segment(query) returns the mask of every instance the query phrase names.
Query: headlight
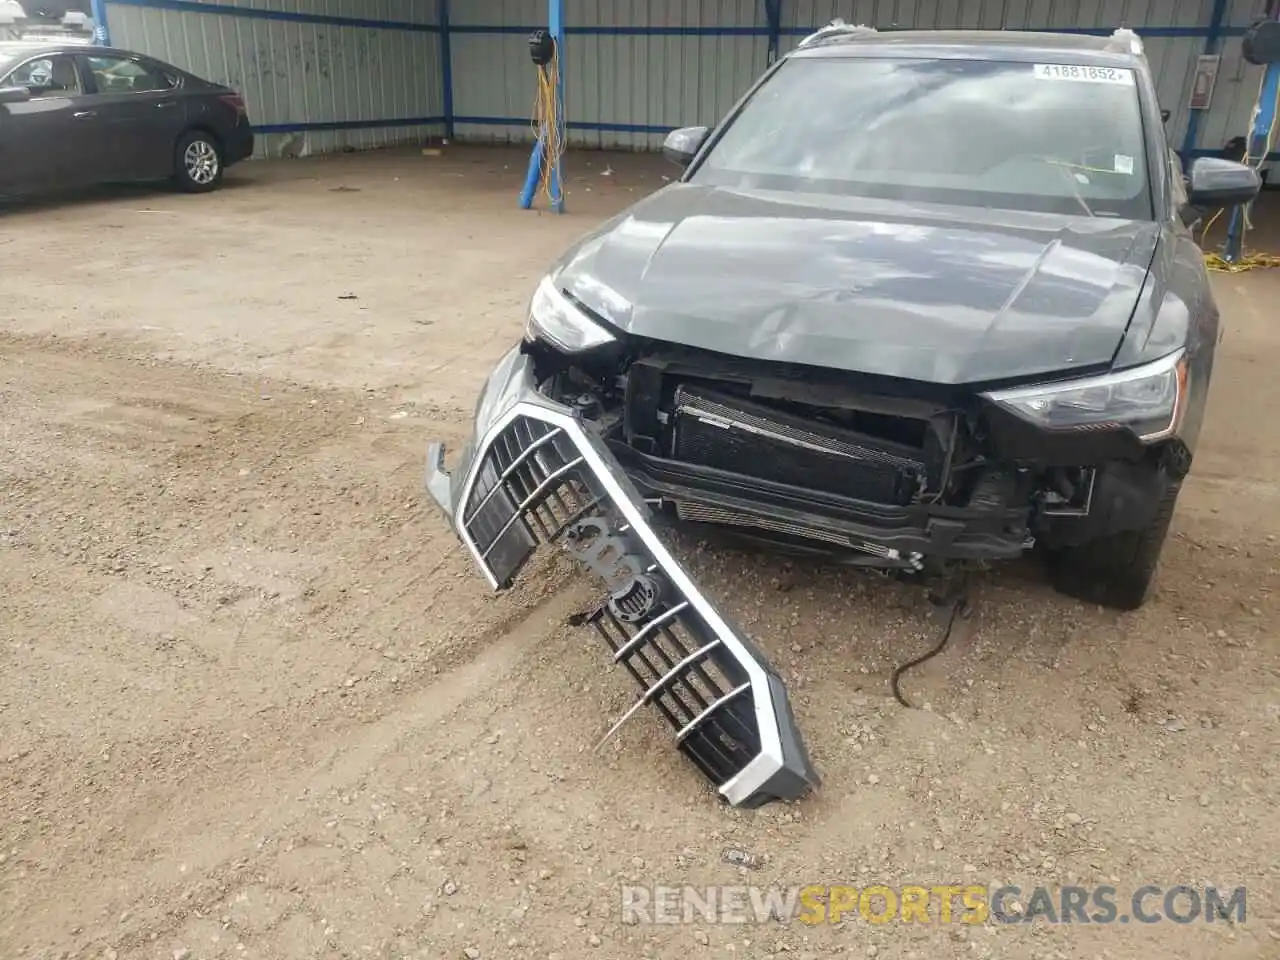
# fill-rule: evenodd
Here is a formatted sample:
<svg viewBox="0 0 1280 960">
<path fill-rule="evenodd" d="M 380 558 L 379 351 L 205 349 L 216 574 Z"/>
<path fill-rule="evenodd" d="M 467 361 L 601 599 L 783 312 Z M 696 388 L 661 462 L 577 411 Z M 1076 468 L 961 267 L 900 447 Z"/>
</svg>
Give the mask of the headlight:
<svg viewBox="0 0 1280 960">
<path fill-rule="evenodd" d="M 539 284 L 530 303 L 525 336 L 528 341 L 540 339 L 566 353 L 577 353 L 610 343 L 615 339 L 611 333 L 593 321 L 558 290 L 550 277 L 546 277 Z"/>
<path fill-rule="evenodd" d="M 993 391 L 983 395 L 989 400 L 1046 429 L 1065 430 L 1121 426 L 1130 428 L 1142 441 L 1155 441 L 1170 435 L 1179 427 L 1187 393 L 1188 370 L 1185 352 L 1180 350 L 1150 364 L 1100 376 L 1057 383 Z"/>
</svg>

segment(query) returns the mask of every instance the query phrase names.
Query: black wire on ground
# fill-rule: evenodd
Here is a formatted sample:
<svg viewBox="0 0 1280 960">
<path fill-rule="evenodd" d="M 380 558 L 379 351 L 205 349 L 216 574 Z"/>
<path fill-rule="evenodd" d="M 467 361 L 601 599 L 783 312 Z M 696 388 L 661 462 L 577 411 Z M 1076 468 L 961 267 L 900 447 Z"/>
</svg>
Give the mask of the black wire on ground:
<svg viewBox="0 0 1280 960">
<path fill-rule="evenodd" d="M 900 679 L 906 671 L 925 662 L 941 653 L 951 638 L 956 619 L 967 613 L 969 606 L 968 598 L 962 594 L 951 601 L 951 609 L 940 641 L 931 649 L 922 655 L 898 666 L 891 675 L 891 686 L 894 697 L 904 707 L 911 708 L 912 704 L 904 696 L 900 687 Z"/>
</svg>

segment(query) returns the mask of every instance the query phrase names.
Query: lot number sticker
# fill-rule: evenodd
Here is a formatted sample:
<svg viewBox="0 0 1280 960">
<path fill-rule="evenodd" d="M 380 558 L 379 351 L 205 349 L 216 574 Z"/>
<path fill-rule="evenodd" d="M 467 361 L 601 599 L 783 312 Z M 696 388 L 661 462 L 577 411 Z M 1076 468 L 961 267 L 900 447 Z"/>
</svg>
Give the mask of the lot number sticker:
<svg viewBox="0 0 1280 960">
<path fill-rule="evenodd" d="M 1036 79 L 1047 80 L 1121 84 L 1133 86 L 1135 82 L 1133 72 L 1128 69 L 1108 67 L 1055 64 L 1035 64 L 1033 74 Z"/>
</svg>

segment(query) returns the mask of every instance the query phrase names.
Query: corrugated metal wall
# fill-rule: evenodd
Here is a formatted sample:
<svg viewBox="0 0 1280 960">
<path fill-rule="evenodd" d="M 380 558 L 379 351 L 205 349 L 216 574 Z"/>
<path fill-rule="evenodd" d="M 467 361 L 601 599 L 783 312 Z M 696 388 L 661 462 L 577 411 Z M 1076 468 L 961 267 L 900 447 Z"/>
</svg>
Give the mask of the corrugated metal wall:
<svg viewBox="0 0 1280 960">
<path fill-rule="evenodd" d="M 1205 112 L 1200 122 L 1196 147 L 1212 150 L 1220 148 L 1229 139 L 1238 135 L 1247 135 L 1251 125 L 1253 108 L 1258 96 L 1264 68 L 1248 64 L 1242 57 L 1239 31 L 1264 14 L 1265 0 L 1233 0 L 1228 5 L 1227 30 L 1238 35 L 1225 37 L 1217 51 L 1222 59 L 1210 109 Z"/>
<path fill-rule="evenodd" d="M 213 81 L 227 83 L 244 94 L 253 122 L 259 127 L 258 156 L 298 155 L 417 141 L 442 131 L 443 93 L 441 42 L 435 0 L 219 0 L 215 4 L 184 0 L 109 0 L 106 19 L 112 45 L 145 52 Z"/>
<path fill-rule="evenodd" d="M 458 138 L 479 141 L 528 140 L 536 75 L 525 44 L 529 32 L 547 22 L 547 0 L 414 0 L 108 0 L 108 25 L 113 43 L 142 50 L 242 90 L 263 133 L 260 150 L 266 155 L 367 147 L 414 140 L 443 131 L 447 114 Z M 652 150 L 673 126 L 716 123 L 767 65 L 772 35 L 763 0 L 564 0 L 568 40 L 564 61 L 571 144 Z M 1171 110 L 1170 141 L 1182 149 L 1218 150 L 1229 137 L 1247 132 L 1261 71 L 1242 62 L 1239 39 L 1244 26 L 1261 13 L 1265 0 L 784 0 L 775 41 L 783 53 L 811 30 L 836 16 L 881 27 L 1023 28 L 1102 32 L 1127 24 L 1144 36 L 1162 104 Z M 1210 109 L 1193 114 L 1186 108 L 1198 56 L 1210 51 L 1223 57 Z"/>
<path fill-rule="evenodd" d="M 674 126 L 715 123 L 768 63 L 769 30 L 761 0 L 566 0 L 566 102 L 571 144 L 650 149 L 660 144 L 663 131 Z M 1222 23 L 1213 28 L 1214 0 L 783 0 L 779 49 L 790 50 L 804 34 L 836 17 L 876 26 L 1046 29 L 1104 33 L 1124 24 L 1143 34 L 1163 107 L 1171 109 L 1170 140 L 1176 147 L 1219 149 L 1228 137 L 1246 131 L 1260 73 L 1241 61 L 1239 33 L 1261 10 L 1265 0 L 1229 0 Z M 451 16 L 452 79 L 457 137 L 478 140 L 528 140 L 535 77 L 524 38 L 547 20 L 546 0 L 455 0 Z M 1185 144 L 1190 115 L 1187 103 L 1197 62 L 1215 30 L 1223 34 L 1214 49 L 1224 57 L 1211 106 L 1195 123 L 1194 142 Z"/>
<path fill-rule="evenodd" d="M 716 122 L 766 66 L 767 28 L 762 0 L 564 0 L 568 33 L 564 61 L 570 144 L 644 149 L 661 146 L 662 132 L 679 125 Z M 529 139 L 536 75 L 525 41 L 530 31 L 547 21 L 547 0 L 455 0 L 450 18 L 456 134 L 461 138 L 488 140 Z"/>
</svg>

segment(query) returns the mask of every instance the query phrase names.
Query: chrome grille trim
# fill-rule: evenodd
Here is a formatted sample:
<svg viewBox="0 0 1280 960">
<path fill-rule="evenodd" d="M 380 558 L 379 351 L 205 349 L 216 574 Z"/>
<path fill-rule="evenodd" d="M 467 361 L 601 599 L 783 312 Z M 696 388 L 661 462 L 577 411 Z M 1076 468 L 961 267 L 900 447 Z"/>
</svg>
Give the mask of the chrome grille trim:
<svg viewBox="0 0 1280 960">
<path fill-rule="evenodd" d="M 731 700 L 751 689 L 749 683 L 744 683 L 735 688 L 719 699 L 710 704 L 691 721 L 677 733 L 676 738 L 678 742 L 682 742 L 688 734 L 701 725 L 709 714 Z"/>
<path fill-rule="evenodd" d="M 682 601 L 653 619 L 640 630 L 625 644 L 614 653 L 614 663 L 620 662 L 633 653 L 647 637 L 664 624 L 689 607 L 688 601 Z"/>
</svg>

